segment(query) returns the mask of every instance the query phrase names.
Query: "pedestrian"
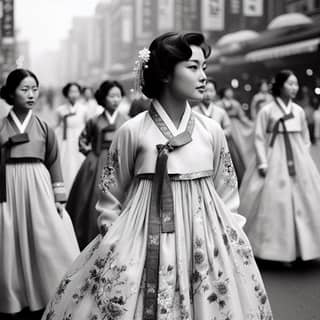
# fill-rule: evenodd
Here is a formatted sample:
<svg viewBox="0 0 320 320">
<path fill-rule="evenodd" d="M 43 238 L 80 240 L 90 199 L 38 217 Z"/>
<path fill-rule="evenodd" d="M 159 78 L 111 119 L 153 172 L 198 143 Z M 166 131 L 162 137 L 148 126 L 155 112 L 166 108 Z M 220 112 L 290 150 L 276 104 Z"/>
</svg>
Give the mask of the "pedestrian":
<svg viewBox="0 0 320 320">
<path fill-rule="evenodd" d="M 239 101 L 234 98 L 234 93 L 231 87 L 227 86 L 227 87 L 221 89 L 219 93 L 221 100 L 216 103 L 224 109 L 227 113 L 231 121 L 231 134 L 236 146 L 240 153 L 243 162 L 246 168 L 247 167 L 252 158 L 253 150 L 253 123 L 246 117 L 245 113 L 242 108 Z"/>
<path fill-rule="evenodd" d="M 71 222 L 67 225 L 68 219 L 62 205 L 66 199 L 60 165 L 60 161 L 56 138 L 54 132 L 48 125 L 33 114 L 32 109 L 36 103 L 39 92 L 39 82 L 36 76 L 31 71 L 23 69 L 15 69 L 8 76 L 5 84 L 1 89 L 0 95 L 12 108 L 7 117 L 0 120 L 0 145 L 1 149 L 0 168 L 0 304 L 0 312 L 13 315 L 27 308 L 41 314 L 59 281 L 79 253 L 79 250 Z"/>
<path fill-rule="evenodd" d="M 269 91 L 269 84 L 267 80 L 262 78 L 259 84 L 259 90 L 253 97 L 251 102 L 250 109 L 251 120 L 255 121 L 258 112 L 260 111 L 263 106 L 267 104 L 273 100 L 273 96 L 272 95 Z"/>
<path fill-rule="evenodd" d="M 229 149 L 232 160 L 236 173 L 239 187 L 241 182 L 245 169 L 244 163 L 240 153 L 232 137 L 231 132 L 231 122 L 229 117 L 226 111 L 222 108 L 216 105 L 217 97 L 216 82 L 211 79 L 207 79 L 206 86 L 202 101 L 201 103 L 193 108 L 193 110 L 211 118 L 217 122 L 218 122 L 221 127 L 224 131 L 225 135 L 227 139 Z"/>
<path fill-rule="evenodd" d="M 103 108 L 97 103 L 95 98 L 94 96 L 94 92 L 92 87 L 87 86 L 82 88 L 82 93 L 83 99 L 82 97 L 82 102 L 85 106 L 87 110 L 88 118 L 92 118 L 100 114 L 103 112 Z"/>
<path fill-rule="evenodd" d="M 108 227 L 108 232 L 103 236 L 98 237 L 85 249 L 69 271 L 48 306 L 43 319 L 59 320 L 65 317 L 80 319 L 124 319 L 128 320 L 169 319 L 195 319 L 200 320 L 233 318 L 238 320 L 253 319 L 272 319 L 268 299 L 248 242 L 236 214 L 238 203 L 237 182 L 223 131 L 215 121 L 192 111 L 188 103 L 189 99 L 201 100 L 204 92 L 206 59 L 210 54 L 210 48 L 200 33 L 166 33 L 155 39 L 148 48 L 141 51 L 139 57 L 142 91 L 149 98 L 153 99 L 150 109 L 127 121 L 117 132 L 112 143 L 100 185 L 103 191 L 103 197 L 97 205 L 101 212 L 99 223 L 103 233 Z"/>
<path fill-rule="evenodd" d="M 320 176 L 309 152 L 310 142 L 305 114 L 302 108 L 293 101 L 298 91 L 298 79 L 291 70 L 282 70 L 275 77 L 272 89 L 274 101 L 263 107 L 257 115 L 255 133 L 255 158 L 251 165 L 246 172 L 240 190 L 240 207 L 239 212 L 247 218 L 245 230 L 251 242 L 256 257 L 267 260 L 286 262 L 292 262 L 299 258 L 303 260 L 310 260 L 320 257 L 320 204 L 318 200 L 320 196 Z"/>
<path fill-rule="evenodd" d="M 58 118 L 58 126 L 56 129 L 59 147 L 61 154 L 61 160 L 63 176 L 67 195 L 68 196 L 74 179 L 85 157 L 82 153 L 79 152 L 78 142 L 80 134 L 83 129 L 88 118 L 88 113 L 86 108 L 80 100 L 81 86 L 76 82 L 70 82 L 65 85 L 62 90 L 63 95 L 67 101 L 65 104 L 61 105 L 57 108 Z"/>
<path fill-rule="evenodd" d="M 79 146 L 80 150 L 86 157 L 76 177 L 70 192 L 66 207 L 67 212 L 69 213 L 73 222 L 79 244 L 81 250 L 85 248 L 91 240 L 97 236 L 99 232 L 97 223 L 98 213 L 95 207 L 99 197 L 100 190 L 98 184 L 110 144 L 116 131 L 129 117 L 119 112 L 118 107 L 124 95 L 124 90 L 120 83 L 116 81 L 104 81 L 100 86 L 95 95 L 97 102 L 101 108 L 104 108 L 104 112 L 97 116 L 88 120 L 85 127 L 81 133 L 79 139 Z"/>
</svg>

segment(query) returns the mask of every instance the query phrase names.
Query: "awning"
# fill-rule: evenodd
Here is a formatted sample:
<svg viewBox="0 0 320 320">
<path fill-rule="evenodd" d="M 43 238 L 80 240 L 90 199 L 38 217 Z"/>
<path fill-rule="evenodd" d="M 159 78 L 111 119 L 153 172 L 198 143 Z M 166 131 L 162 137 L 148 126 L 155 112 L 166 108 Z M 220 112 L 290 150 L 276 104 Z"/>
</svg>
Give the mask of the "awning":
<svg viewBox="0 0 320 320">
<path fill-rule="evenodd" d="M 318 49 L 320 42 L 320 38 L 311 39 L 297 42 L 291 44 L 287 44 L 253 51 L 245 55 L 245 60 L 251 62 L 262 61 L 271 59 L 275 59 L 287 56 L 296 55 L 304 53 L 309 53 L 318 51 Z"/>
</svg>

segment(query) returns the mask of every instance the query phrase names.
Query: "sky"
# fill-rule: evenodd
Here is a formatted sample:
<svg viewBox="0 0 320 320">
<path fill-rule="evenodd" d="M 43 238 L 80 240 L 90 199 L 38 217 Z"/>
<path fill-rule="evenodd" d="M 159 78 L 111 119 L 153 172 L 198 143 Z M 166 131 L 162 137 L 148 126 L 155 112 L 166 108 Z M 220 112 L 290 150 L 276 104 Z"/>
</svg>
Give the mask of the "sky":
<svg viewBox="0 0 320 320">
<path fill-rule="evenodd" d="M 98 0 L 15 0 L 15 21 L 18 39 L 30 40 L 30 50 L 31 55 L 37 55 L 49 50 L 53 50 L 57 48 L 60 40 L 66 37 L 70 28 L 73 15 L 74 16 L 89 16 L 93 15 L 96 4 L 102 1 Z"/>
</svg>

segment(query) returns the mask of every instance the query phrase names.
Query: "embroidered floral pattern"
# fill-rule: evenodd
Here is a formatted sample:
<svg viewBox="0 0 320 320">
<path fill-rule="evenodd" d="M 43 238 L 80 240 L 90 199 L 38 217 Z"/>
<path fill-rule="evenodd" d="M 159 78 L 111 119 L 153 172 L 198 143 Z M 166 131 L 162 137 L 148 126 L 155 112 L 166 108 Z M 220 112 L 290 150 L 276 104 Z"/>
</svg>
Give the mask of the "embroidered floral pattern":
<svg viewBox="0 0 320 320">
<path fill-rule="evenodd" d="M 102 319 L 115 320 L 124 315 L 126 311 L 125 304 L 128 298 L 129 297 L 119 294 L 122 292 L 121 287 L 125 285 L 128 280 L 122 275 L 127 269 L 126 265 L 116 265 L 117 255 L 115 252 L 115 246 L 111 246 L 108 252 L 104 258 L 97 257 L 92 268 L 90 269 L 88 277 L 85 280 L 83 284 L 79 289 L 72 297 L 75 304 L 78 304 L 87 293 L 93 295 L 97 306 L 103 317 Z"/>
<path fill-rule="evenodd" d="M 214 283 L 213 288 L 213 289 L 207 298 L 210 304 L 211 303 L 216 303 L 218 306 L 220 310 L 225 310 L 229 296 L 229 280 L 228 278 L 224 278 L 224 274 L 221 270 L 218 275 L 218 280 Z"/>
<path fill-rule="evenodd" d="M 102 191 L 106 193 L 110 188 L 112 186 L 116 184 L 116 180 L 115 175 L 116 172 L 119 168 L 119 154 L 117 150 L 113 151 L 109 150 L 107 154 L 106 164 L 105 165 L 103 169 L 102 175 L 100 180 L 99 187 Z"/>
<path fill-rule="evenodd" d="M 244 265 L 248 265 L 251 264 L 254 259 L 253 256 L 252 249 L 246 243 L 238 234 L 236 230 L 229 226 L 228 225 L 226 230 L 227 234 L 228 235 L 224 234 L 224 235 L 236 249 L 236 253 L 242 258 L 243 262 Z"/>
<path fill-rule="evenodd" d="M 225 183 L 233 188 L 236 188 L 237 186 L 237 179 L 236 175 L 232 161 L 229 151 L 227 153 L 223 147 L 220 154 L 220 158 L 222 162 L 223 160 L 223 174 Z"/>
</svg>

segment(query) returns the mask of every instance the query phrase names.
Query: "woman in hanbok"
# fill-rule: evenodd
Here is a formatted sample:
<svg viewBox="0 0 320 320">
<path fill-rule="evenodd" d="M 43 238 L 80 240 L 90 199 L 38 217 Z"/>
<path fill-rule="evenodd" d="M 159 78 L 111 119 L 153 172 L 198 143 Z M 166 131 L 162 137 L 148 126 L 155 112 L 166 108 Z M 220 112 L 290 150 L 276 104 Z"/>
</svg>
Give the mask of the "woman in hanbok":
<svg viewBox="0 0 320 320">
<path fill-rule="evenodd" d="M 59 282 L 78 254 L 79 250 L 72 225 L 61 205 L 66 199 L 60 165 L 60 161 L 56 138 L 54 132 L 48 125 L 33 114 L 32 109 L 36 102 L 38 96 L 39 84 L 37 77 L 30 71 L 23 69 L 16 69 L 9 74 L 5 84 L 1 89 L 1 96 L 12 108 L 7 117 L 0 120 L 0 145 L 1 149 L 0 164 L 0 297 L 0 313 L 15 314 L 26 308 L 32 311 L 39 311 L 44 309 Z"/>
<path fill-rule="evenodd" d="M 243 222 L 236 213 L 238 205 L 237 181 L 223 131 L 215 121 L 192 111 L 187 101 L 191 99 L 201 100 L 205 87 L 206 76 L 204 71 L 210 50 L 200 33 L 167 33 L 155 39 L 148 48 L 140 52 L 138 63 L 143 93 L 153 100 L 150 109 L 127 121 L 117 132 L 110 148 L 100 186 L 104 194 L 97 206 L 101 212 L 99 219 L 101 234 L 88 245 L 65 276 L 46 310 L 43 319 L 49 320 L 74 319 L 171 320 L 192 319 L 196 320 L 257 319 L 272 319 L 268 299 L 248 241 L 241 227 Z"/>
<path fill-rule="evenodd" d="M 93 118 L 89 119 L 79 138 L 79 146 L 80 150 L 86 157 L 75 179 L 67 202 L 66 209 L 70 215 L 74 225 L 79 245 L 81 250 L 85 248 L 91 240 L 99 234 L 98 223 L 97 225 L 98 212 L 95 207 L 99 197 L 100 190 L 98 187 L 99 181 L 111 142 L 116 131 L 129 117 L 119 112 L 118 107 L 124 95 L 124 91 L 120 83 L 116 81 L 104 81 L 97 91 L 95 95 L 97 102 L 104 110 L 101 114 Z"/>
<path fill-rule="evenodd" d="M 253 124 L 246 116 L 239 102 L 234 97 L 233 89 L 230 87 L 225 87 L 220 92 L 221 100 L 216 103 L 224 109 L 227 113 L 231 121 L 231 135 L 241 155 L 245 167 L 247 167 L 252 158 L 253 152 Z"/>
<path fill-rule="evenodd" d="M 81 88 L 78 83 L 71 82 L 65 85 L 65 86 L 62 90 L 63 96 L 67 99 L 67 103 L 62 105 L 57 108 L 58 120 L 58 126 L 56 130 L 61 158 L 62 171 L 67 195 L 69 195 L 70 190 L 75 177 L 85 157 L 79 150 L 78 143 L 80 134 L 83 129 L 88 118 L 88 113 L 85 106 L 83 104 L 80 99 Z"/>
<path fill-rule="evenodd" d="M 298 89 L 298 81 L 295 75 L 289 70 L 284 70 L 275 76 L 272 92 L 273 91 L 274 101 L 263 107 L 257 115 L 255 131 L 255 159 L 245 173 L 240 190 L 240 207 L 239 212 L 247 218 L 245 230 L 252 244 L 255 256 L 262 259 L 286 262 L 292 262 L 299 258 L 303 260 L 315 259 L 320 257 L 320 201 L 320 176 L 309 152 L 310 143 L 305 114 L 302 108 L 292 101 L 296 96 Z"/>
<path fill-rule="evenodd" d="M 96 98 L 95 100 L 93 89 L 90 87 L 83 87 L 82 90 L 82 95 L 83 97 L 82 102 L 86 108 L 87 110 L 88 117 L 89 119 L 97 116 L 103 112 L 103 107 L 97 103 Z"/>
<path fill-rule="evenodd" d="M 273 100 L 273 96 L 272 95 L 269 91 L 269 86 L 268 82 L 264 79 L 263 78 L 260 82 L 259 87 L 259 91 L 253 96 L 250 107 L 250 112 L 251 120 L 255 120 L 259 111 L 260 111 L 263 106 L 267 104 Z"/>
<path fill-rule="evenodd" d="M 202 101 L 201 103 L 193 108 L 194 111 L 199 112 L 204 115 L 218 122 L 223 130 L 227 139 L 229 149 L 232 160 L 236 173 L 238 181 L 239 187 L 245 170 L 245 167 L 240 153 L 231 135 L 231 122 L 229 117 L 226 111 L 222 108 L 216 105 L 215 103 L 217 95 L 216 90 L 216 84 L 214 80 L 208 79 L 206 83 L 206 86 Z"/>
</svg>

